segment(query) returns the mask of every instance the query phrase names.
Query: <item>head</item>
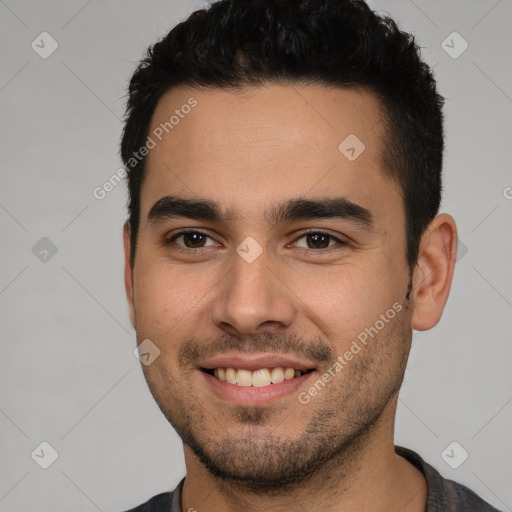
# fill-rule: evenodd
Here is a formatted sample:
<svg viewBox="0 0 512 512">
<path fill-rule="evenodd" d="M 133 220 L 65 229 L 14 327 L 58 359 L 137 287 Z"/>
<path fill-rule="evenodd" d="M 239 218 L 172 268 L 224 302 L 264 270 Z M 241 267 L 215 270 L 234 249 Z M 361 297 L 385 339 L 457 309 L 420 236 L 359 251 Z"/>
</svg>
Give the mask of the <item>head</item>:
<svg viewBox="0 0 512 512">
<path fill-rule="evenodd" d="M 423 62 L 413 36 L 400 30 L 391 18 L 378 16 L 361 0 L 263 1 L 217 1 L 207 10 L 196 11 L 150 49 L 134 74 L 130 83 L 126 123 L 121 146 L 122 157 L 129 174 L 129 220 L 131 232 L 132 262 L 135 258 L 140 212 L 140 190 L 145 176 L 146 158 L 139 149 L 146 147 L 151 117 L 161 97 L 173 87 L 184 85 L 232 90 L 272 83 L 291 84 L 311 84 L 337 88 L 368 91 L 378 99 L 385 145 L 382 171 L 399 185 L 406 214 L 407 259 L 410 266 L 414 266 L 421 237 L 426 227 L 438 212 L 441 198 L 441 176 L 444 142 L 443 134 L 442 97 L 437 93 L 435 81 L 428 66 Z"/>
<path fill-rule="evenodd" d="M 439 216 L 443 143 L 442 98 L 412 36 L 399 30 L 392 19 L 380 17 L 359 0 L 222 0 L 191 15 L 151 48 L 131 79 L 121 153 L 128 172 L 129 219 L 125 227 L 126 283 L 132 318 L 139 342 L 147 338 L 160 349 L 160 356 L 143 370 L 158 405 L 180 434 L 191 454 L 218 476 L 265 486 L 295 482 L 312 474 L 318 466 L 362 440 L 385 419 L 389 423 L 406 364 L 413 329 L 429 329 L 438 322 L 450 288 L 456 232 L 450 216 Z M 287 384 L 292 391 L 267 403 L 253 395 L 224 397 L 213 374 L 216 364 L 250 369 L 260 364 L 262 370 L 290 364 L 307 373 Z M 325 374 L 332 375 L 325 389 L 307 392 Z"/>
</svg>

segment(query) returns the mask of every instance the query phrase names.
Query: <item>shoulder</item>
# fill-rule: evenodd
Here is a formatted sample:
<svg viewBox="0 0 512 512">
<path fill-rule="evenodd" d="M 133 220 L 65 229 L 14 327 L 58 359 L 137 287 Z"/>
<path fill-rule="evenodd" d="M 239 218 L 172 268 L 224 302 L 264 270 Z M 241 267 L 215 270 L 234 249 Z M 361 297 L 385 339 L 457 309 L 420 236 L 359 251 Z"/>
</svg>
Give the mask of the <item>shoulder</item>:
<svg viewBox="0 0 512 512">
<path fill-rule="evenodd" d="M 172 507 L 174 492 L 166 492 L 157 495 L 153 497 L 146 502 L 135 507 L 125 512 L 174 512 L 174 508 Z"/>
<path fill-rule="evenodd" d="M 444 487 L 443 492 L 435 496 L 435 503 L 437 508 L 433 508 L 434 511 L 440 510 L 448 510 L 456 512 L 501 512 L 495 508 L 478 496 L 475 492 L 463 485 L 451 480 L 444 479 Z"/>
<path fill-rule="evenodd" d="M 136 507 L 126 511 L 127 512 L 182 512 L 181 507 L 181 495 L 185 479 L 185 476 L 172 492 L 164 492 L 153 497 L 146 502 L 141 504 Z"/>
<path fill-rule="evenodd" d="M 399 455 L 418 468 L 423 474 L 427 483 L 427 512 L 501 512 L 482 499 L 474 492 L 465 486 L 452 480 L 446 479 L 433 467 L 425 462 L 416 452 L 406 448 L 395 446 L 395 452 Z"/>
</svg>

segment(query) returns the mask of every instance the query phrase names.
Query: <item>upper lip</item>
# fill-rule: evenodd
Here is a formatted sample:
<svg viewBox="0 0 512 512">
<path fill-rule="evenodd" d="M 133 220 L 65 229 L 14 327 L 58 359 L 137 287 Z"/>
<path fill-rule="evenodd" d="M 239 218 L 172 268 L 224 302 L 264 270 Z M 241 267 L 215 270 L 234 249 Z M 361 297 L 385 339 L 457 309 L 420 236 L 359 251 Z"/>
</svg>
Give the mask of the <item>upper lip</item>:
<svg viewBox="0 0 512 512">
<path fill-rule="evenodd" d="M 198 366 L 205 369 L 226 368 L 246 369 L 251 371 L 255 371 L 264 368 L 273 368 L 277 367 L 292 368 L 303 371 L 315 369 L 315 364 L 305 359 L 296 358 L 280 354 L 264 353 L 233 353 L 218 355 L 200 362 Z"/>
</svg>

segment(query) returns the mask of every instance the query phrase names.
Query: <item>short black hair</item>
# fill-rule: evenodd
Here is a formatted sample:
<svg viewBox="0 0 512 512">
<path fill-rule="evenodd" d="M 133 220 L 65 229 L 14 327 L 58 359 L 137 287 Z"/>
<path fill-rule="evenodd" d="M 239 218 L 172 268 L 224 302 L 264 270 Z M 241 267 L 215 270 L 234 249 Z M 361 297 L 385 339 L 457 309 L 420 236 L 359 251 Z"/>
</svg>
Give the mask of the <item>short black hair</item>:
<svg viewBox="0 0 512 512">
<path fill-rule="evenodd" d="M 399 184 L 404 203 L 406 219 L 407 260 L 411 269 L 416 264 L 421 237 L 425 229 L 438 212 L 441 199 L 441 176 L 444 144 L 442 107 L 445 100 L 437 91 L 432 71 L 422 59 L 413 35 L 400 30 L 389 16 L 376 14 L 363 0 L 219 0 L 193 13 L 150 48 L 131 78 L 121 148 L 121 156 L 126 167 L 129 193 L 128 208 L 131 233 L 131 261 L 133 266 L 140 218 L 140 192 L 145 172 L 145 158 L 132 158 L 146 143 L 151 119 L 159 99 L 171 88 L 181 85 L 203 88 L 237 89 L 268 84 L 309 84 L 369 91 L 375 94 L 382 108 L 385 128 L 383 162 L 384 172 Z"/>
</svg>

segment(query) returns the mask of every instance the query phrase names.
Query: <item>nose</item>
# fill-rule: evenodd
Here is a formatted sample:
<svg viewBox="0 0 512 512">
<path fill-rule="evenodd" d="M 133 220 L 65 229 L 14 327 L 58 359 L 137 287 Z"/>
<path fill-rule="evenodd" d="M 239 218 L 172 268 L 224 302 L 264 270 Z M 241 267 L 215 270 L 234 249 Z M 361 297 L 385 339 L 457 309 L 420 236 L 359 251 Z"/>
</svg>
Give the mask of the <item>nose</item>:
<svg viewBox="0 0 512 512">
<path fill-rule="evenodd" d="M 223 280 L 218 284 L 211 309 L 211 321 L 222 330 L 235 334 L 253 335 L 267 330 L 284 330 L 292 324 L 296 315 L 296 307 L 293 293 L 277 274 L 276 270 L 270 267 L 269 260 L 264 251 L 255 261 L 249 263 L 236 254 L 233 255 L 233 261 L 230 269 Z"/>
</svg>

